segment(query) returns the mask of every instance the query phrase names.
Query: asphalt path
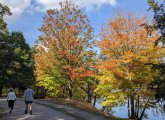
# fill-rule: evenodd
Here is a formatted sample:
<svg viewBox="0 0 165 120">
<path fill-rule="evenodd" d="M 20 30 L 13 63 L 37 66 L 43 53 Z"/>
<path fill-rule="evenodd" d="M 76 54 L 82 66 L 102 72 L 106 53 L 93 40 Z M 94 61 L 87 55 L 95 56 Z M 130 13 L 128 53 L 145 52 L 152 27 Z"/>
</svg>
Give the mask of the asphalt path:
<svg viewBox="0 0 165 120">
<path fill-rule="evenodd" d="M 3 120 L 108 120 L 108 119 L 101 115 L 94 113 L 79 109 L 78 109 L 68 106 L 56 104 L 49 102 L 44 101 L 36 100 L 32 103 L 33 114 L 31 116 L 28 111 L 28 114 L 26 114 L 24 113 L 25 107 L 25 102 L 22 100 L 17 100 L 15 103 L 14 108 L 12 112 L 13 113 L 9 113 L 9 110 L 6 99 L 2 98 L 0 98 L 0 107 L 4 108 L 3 117 L 4 115 Z"/>
<path fill-rule="evenodd" d="M 3 112 L 4 117 L 3 120 L 75 120 L 77 119 L 73 117 L 58 111 L 53 109 L 46 106 L 41 105 L 34 103 L 32 104 L 33 108 L 32 107 L 33 111 L 33 115 L 30 115 L 28 111 L 28 114 L 24 114 L 25 106 L 25 105 L 24 101 L 18 100 L 15 102 L 14 108 L 12 112 L 13 113 L 9 113 L 9 108 L 8 108 L 6 99 L 0 99 L 0 108 L 1 106 L 4 110 L 4 114 Z"/>
</svg>

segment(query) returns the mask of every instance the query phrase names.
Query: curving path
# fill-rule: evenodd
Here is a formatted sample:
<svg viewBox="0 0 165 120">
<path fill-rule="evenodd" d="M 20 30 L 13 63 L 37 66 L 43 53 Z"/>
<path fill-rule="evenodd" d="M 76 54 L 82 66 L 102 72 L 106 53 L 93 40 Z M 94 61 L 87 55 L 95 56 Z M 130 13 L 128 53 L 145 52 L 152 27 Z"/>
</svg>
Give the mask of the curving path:
<svg viewBox="0 0 165 120">
<path fill-rule="evenodd" d="M 69 116 L 60 112 L 55 110 L 48 107 L 47 107 L 33 103 L 33 115 L 25 114 L 24 113 L 24 108 L 25 104 L 24 101 L 17 100 L 16 102 L 13 110 L 12 113 L 9 113 L 9 111 L 7 105 L 6 99 L 0 99 L 0 107 L 4 108 L 4 120 L 77 120 L 71 116 Z"/>
<path fill-rule="evenodd" d="M 0 107 L 4 108 L 4 119 L 2 120 L 108 120 L 108 119 L 100 115 L 93 113 L 82 110 L 76 109 L 68 106 L 60 105 L 52 103 L 41 101 L 36 101 L 36 103 L 33 103 L 33 115 L 25 114 L 24 113 L 24 109 L 25 105 L 24 101 L 20 100 L 17 100 L 14 107 L 14 109 L 11 114 L 9 112 L 6 99 L 0 99 Z"/>
</svg>

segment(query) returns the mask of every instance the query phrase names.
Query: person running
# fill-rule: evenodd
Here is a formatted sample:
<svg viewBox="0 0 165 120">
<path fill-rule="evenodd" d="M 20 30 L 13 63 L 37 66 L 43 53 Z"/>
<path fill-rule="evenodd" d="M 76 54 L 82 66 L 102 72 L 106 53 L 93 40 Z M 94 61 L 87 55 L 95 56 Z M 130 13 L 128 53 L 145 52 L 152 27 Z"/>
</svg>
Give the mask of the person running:
<svg viewBox="0 0 165 120">
<path fill-rule="evenodd" d="M 14 107 L 14 104 L 16 100 L 16 96 L 14 90 L 11 88 L 9 91 L 8 96 L 7 94 L 7 99 L 9 110 L 10 108 L 9 113 L 11 113 Z"/>
<path fill-rule="evenodd" d="M 32 115 L 32 108 L 33 94 L 33 90 L 31 88 L 27 88 L 24 92 L 25 102 L 26 106 L 25 107 L 25 114 L 27 114 L 28 110 L 30 111 L 30 115 Z"/>
</svg>

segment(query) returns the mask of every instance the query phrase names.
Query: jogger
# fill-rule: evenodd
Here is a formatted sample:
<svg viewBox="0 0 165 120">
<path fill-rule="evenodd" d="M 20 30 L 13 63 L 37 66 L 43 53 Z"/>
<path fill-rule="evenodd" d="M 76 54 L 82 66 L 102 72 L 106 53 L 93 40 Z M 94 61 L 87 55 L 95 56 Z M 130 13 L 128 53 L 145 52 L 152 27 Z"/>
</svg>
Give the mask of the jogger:
<svg viewBox="0 0 165 120">
<path fill-rule="evenodd" d="M 28 110 L 30 111 L 30 115 L 32 115 L 32 108 L 33 94 L 33 90 L 29 88 L 28 88 L 24 91 L 25 103 L 26 103 L 25 110 L 25 114 L 27 114 Z"/>
<path fill-rule="evenodd" d="M 11 113 L 14 107 L 14 104 L 16 100 L 16 96 L 14 91 L 12 90 L 14 89 L 10 89 L 7 97 L 8 105 L 9 109 L 10 107 L 9 113 Z"/>
</svg>

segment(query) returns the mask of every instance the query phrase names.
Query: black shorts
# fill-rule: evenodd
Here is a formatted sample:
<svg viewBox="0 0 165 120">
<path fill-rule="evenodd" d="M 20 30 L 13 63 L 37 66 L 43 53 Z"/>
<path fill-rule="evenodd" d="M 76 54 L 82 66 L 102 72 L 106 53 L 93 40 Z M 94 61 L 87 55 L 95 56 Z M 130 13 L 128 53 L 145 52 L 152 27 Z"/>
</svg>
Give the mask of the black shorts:
<svg viewBox="0 0 165 120">
<path fill-rule="evenodd" d="M 25 100 L 26 105 L 31 104 L 32 104 L 32 101 L 27 101 Z"/>
</svg>

